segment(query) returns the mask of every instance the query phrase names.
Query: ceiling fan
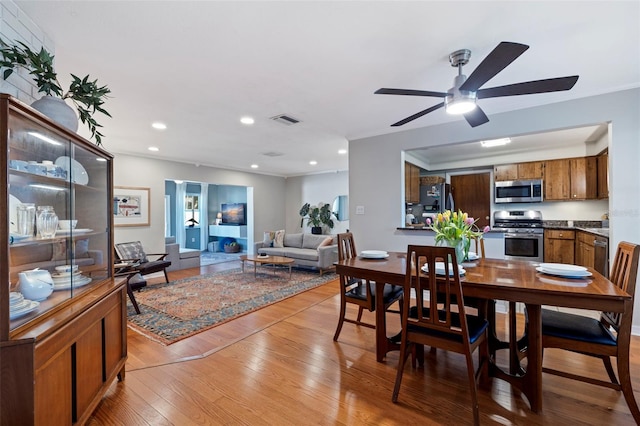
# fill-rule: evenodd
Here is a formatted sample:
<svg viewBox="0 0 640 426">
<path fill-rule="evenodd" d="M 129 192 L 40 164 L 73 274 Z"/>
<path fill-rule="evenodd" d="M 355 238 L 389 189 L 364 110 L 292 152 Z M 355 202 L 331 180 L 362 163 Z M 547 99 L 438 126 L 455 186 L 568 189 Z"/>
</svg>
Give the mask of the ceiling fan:
<svg viewBox="0 0 640 426">
<path fill-rule="evenodd" d="M 444 106 L 447 112 L 451 114 L 463 114 L 468 123 L 473 127 L 481 125 L 489 121 L 485 113 L 477 104 L 478 99 L 552 92 L 569 90 L 576 84 L 579 75 L 531 81 L 496 87 L 481 89 L 479 88 L 510 64 L 530 47 L 526 45 L 510 42 L 501 42 L 478 66 L 468 77 L 462 73 L 462 66 L 468 63 L 471 54 L 470 50 L 464 49 L 453 52 L 449 57 L 450 65 L 458 68 L 458 74 L 454 79 L 454 85 L 446 92 L 439 92 L 418 90 L 382 88 L 376 91 L 375 94 L 422 96 L 444 98 L 444 101 L 397 122 L 390 126 L 401 126 L 438 109 Z"/>
</svg>

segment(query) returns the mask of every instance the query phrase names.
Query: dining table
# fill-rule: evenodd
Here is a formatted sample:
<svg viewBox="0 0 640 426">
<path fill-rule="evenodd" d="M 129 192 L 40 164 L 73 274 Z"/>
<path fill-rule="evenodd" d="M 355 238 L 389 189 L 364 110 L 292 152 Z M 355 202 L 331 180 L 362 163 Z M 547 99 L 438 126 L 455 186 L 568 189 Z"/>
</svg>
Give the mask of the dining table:
<svg viewBox="0 0 640 426">
<path fill-rule="evenodd" d="M 474 261 L 462 263 L 465 273 L 461 277 L 463 296 L 489 300 L 499 300 L 524 303 L 527 313 L 527 322 L 525 333 L 527 366 L 516 371 L 505 371 L 497 365 L 494 356 L 490 361 L 490 375 L 506 381 L 521 391 L 528 400 L 532 411 L 538 413 L 542 411 L 542 330 L 541 311 L 542 305 L 600 311 L 621 312 L 631 309 L 632 297 L 592 268 L 586 268 L 592 275 L 578 279 L 549 275 L 538 271 L 539 262 L 520 260 L 481 258 Z M 376 283 L 375 289 L 376 303 L 375 315 L 376 331 L 376 361 L 382 362 L 389 351 L 399 350 L 398 341 L 387 336 L 385 312 L 382 295 L 384 284 L 404 285 L 407 263 L 407 254 L 403 252 L 389 252 L 387 257 L 376 259 L 356 257 L 335 262 L 336 274 L 371 280 Z M 518 359 L 513 350 L 519 350 L 519 346 L 511 343 L 510 360 Z M 496 321 L 489 315 L 489 321 Z"/>
</svg>

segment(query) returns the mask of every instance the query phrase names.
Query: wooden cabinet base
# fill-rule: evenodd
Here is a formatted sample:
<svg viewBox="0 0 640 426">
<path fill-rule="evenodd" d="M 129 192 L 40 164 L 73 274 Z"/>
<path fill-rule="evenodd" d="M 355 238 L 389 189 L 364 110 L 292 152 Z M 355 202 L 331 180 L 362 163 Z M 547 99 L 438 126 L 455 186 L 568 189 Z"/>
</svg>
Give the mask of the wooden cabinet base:
<svg viewBox="0 0 640 426">
<path fill-rule="evenodd" d="M 0 343 L 0 366 L 2 377 L 0 384 L 0 424 L 43 425 L 65 425 L 84 424 L 90 416 L 115 378 L 123 379 L 126 359 L 126 291 L 123 280 L 117 283 L 106 284 L 82 297 L 66 310 L 62 310 L 50 318 L 50 327 L 37 327 L 25 330 L 12 340 Z"/>
</svg>

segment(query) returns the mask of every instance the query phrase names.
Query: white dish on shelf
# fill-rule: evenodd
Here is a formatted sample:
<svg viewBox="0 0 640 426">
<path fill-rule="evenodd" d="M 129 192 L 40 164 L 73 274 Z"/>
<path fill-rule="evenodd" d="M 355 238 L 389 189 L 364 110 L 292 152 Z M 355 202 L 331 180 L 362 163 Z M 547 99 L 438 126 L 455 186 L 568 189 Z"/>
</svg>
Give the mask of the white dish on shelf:
<svg viewBox="0 0 640 426">
<path fill-rule="evenodd" d="M 479 259 L 479 257 L 477 253 L 469 251 L 468 253 L 468 257 L 469 261 L 471 261 Z"/>
<path fill-rule="evenodd" d="M 75 272 L 78 270 L 78 265 L 73 264 L 75 265 L 64 265 L 56 266 L 55 269 L 58 274 L 68 273 Z"/>
<path fill-rule="evenodd" d="M 67 290 L 72 288 L 78 288 L 90 283 L 93 280 L 89 277 L 82 276 L 72 281 L 68 280 L 60 283 L 54 282 L 54 291 L 61 290 Z"/>
<path fill-rule="evenodd" d="M 87 233 L 93 231 L 93 229 L 83 228 L 85 229 L 75 229 L 65 230 L 57 229 L 56 232 L 57 235 L 79 234 Z"/>
<path fill-rule="evenodd" d="M 375 259 L 381 259 L 388 258 L 389 256 L 388 252 L 379 250 L 363 250 L 360 255 L 362 258 Z"/>
<path fill-rule="evenodd" d="M 445 275 L 445 266 L 444 262 L 436 262 L 435 267 L 436 265 L 436 275 Z M 458 267 L 459 275 L 463 275 L 467 272 L 466 271 L 459 263 Z M 452 276 L 453 274 L 453 264 L 449 263 L 449 275 Z M 421 267 L 423 272 L 429 272 L 427 263 Z"/>
<path fill-rule="evenodd" d="M 55 161 L 55 165 L 63 168 L 70 175 L 72 182 L 77 183 L 83 185 L 87 185 L 89 181 L 89 177 L 85 169 L 80 163 L 73 159 L 69 157 L 65 156 L 60 156 Z"/>
<path fill-rule="evenodd" d="M 22 309 L 17 311 L 10 311 L 10 320 L 12 320 L 25 315 L 37 309 L 40 303 L 36 301 L 27 301 L 30 303 Z"/>
</svg>

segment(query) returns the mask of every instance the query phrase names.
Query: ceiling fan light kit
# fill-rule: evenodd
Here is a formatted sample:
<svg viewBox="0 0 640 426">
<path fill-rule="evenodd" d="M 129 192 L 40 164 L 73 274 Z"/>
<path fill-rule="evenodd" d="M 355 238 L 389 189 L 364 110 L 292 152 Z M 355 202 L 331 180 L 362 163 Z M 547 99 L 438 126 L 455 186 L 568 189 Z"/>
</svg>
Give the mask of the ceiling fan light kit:
<svg viewBox="0 0 640 426">
<path fill-rule="evenodd" d="M 451 66 L 458 68 L 458 74 L 454 79 L 453 87 L 446 92 L 439 92 L 418 90 L 382 88 L 377 90 L 374 94 L 382 94 L 435 97 L 443 98 L 443 102 L 430 107 L 395 123 L 391 126 L 400 126 L 423 116 L 444 106 L 447 113 L 452 114 L 462 114 L 473 128 L 489 121 L 485 113 L 477 104 L 477 100 L 487 98 L 552 92 L 570 90 L 578 80 L 578 75 L 572 76 L 532 81 L 490 88 L 480 89 L 480 87 L 504 69 L 529 48 L 527 45 L 510 42 L 501 42 L 478 66 L 468 78 L 462 73 L 462 66 L 468 63 L 471 53 L 468 49 L 457 50 L 449 55 Z"/>
</svg>

